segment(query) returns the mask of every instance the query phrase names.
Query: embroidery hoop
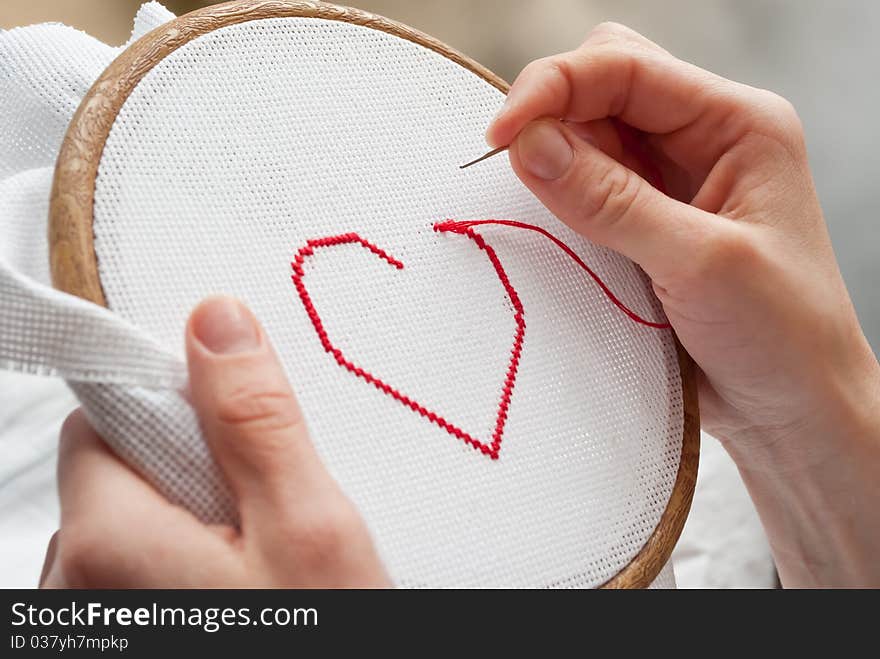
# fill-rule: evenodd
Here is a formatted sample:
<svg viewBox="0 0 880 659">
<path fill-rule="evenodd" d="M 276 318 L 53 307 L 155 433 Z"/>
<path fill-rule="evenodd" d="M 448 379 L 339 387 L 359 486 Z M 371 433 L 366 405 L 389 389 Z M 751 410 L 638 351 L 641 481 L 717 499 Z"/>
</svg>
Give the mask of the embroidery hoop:
<svg viewBox="0 0 880 659">
<path fill-rule="evenodd" d="M 484 67 L 433 38 L 396 22 L 358 10 L 321 3 L 262 0 L 241 0 L 203 8 L 183 16 L 154 30 L 127 49 L 109 66 L 89 91 L 71 122 L 58 157 L 50 203 L 49 225 L 50 265 L 53 283 L 56 288 L 106 307 L 107 303 L 99 273 L 93 233 L 93 213 L 96 178 L 104 146 L 118 112 L 134 88 L 157 63 L 181 46 L 200 36 L 229 25 L 268 18 L 316 18 L 349 23 L 381 31 L 432 50 L 474 73 L 503 93 L 507 93 L 510 85 Z M 623 569 L 600 587 L 606 588 L 636 588 L 648 586 L 668 561 L 686 520 L 695 487 L 700 441 L 698 405 L 693 361 L 675 340 L 681 376 L 684 419 L 681 456 L 674 486 L 659 523 L 641 550 Z"/>
</svg>

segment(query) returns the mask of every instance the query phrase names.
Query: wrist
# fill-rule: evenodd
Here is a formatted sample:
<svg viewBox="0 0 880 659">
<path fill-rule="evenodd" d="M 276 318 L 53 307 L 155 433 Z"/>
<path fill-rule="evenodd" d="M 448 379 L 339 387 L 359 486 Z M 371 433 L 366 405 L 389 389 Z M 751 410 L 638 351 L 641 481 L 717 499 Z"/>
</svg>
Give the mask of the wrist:
<svg viewBox="0 0 880 659">
<path fill-rule="evenodd" d="M 880 442 L 880 366 L 860 328 L 855 323 L 855 329 L 845 342 L 845 349 L 827 352 L 814 368 L 798 373 L 798 393 L 791 396 L 797 403 L 794 410 L 788 410 L 780 416 L 788 420 L 778 424 L 742 424 L 721 440 L 741 471 L 783 473 L 801 473 L 824 468 L 838 459 L 853 458 L 865 452 L 873 454 Z"/>
<path fill-rule="evenodd" d="M 880 505 L 880 489 L 877 485 L 877 475 L 880 471 L 880 368 L 865 340 L 863 353 L 848 363 L 828 359 L 833 371 L 816 383 L 813 413 L 803 415 L 801 422 L 783 429 L 756 429 L 746 443 L 743 437 L 727 442 L 727 448 L 736 462 L 765 527 L 783 586 L 863 586 L 880 584 L 880 564 L 875 559 L 880 553 L 880 526 L 876 513 Z"/>
</svg>

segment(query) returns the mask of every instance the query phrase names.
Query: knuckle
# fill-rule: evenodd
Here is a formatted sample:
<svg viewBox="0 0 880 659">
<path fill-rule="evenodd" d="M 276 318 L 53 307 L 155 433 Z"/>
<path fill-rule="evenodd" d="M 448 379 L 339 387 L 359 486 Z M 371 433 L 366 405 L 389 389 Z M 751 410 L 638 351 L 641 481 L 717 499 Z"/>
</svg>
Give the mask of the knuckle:
<svg viewBox="0 0 880 659">
<path fill-rule="evenodd" d="M 738 279 L 738 273 L 755 271 L 762 257 L 760 247 L 757 241 L 745 231 L 741 231 L 736 227 L 729 227 L 730 230 L 721 232 L 708 242 L 699 259 L 695 261 L 694 277 L 703 280 L 720 274 Z"/>
<path fill-rule="evenodd" d="M 599 24 L 592 29 L 583 45 L 592 48 L 604 48 L 620 55 L 628 53 L 651 52 L 666 52 L 657 45 L 636 31 L 622 24 L 610 20 Z"/>
<path fill-rule="evenodd" d="M 627 39 L 631 37 L 632 31 L 624 25 L 614 21 L 603 21 L 596 25 L 590 32 L 588 36 L 588 41 L 594 42 L 610 42 Z"/>
<path fill-rule="evenodd" d="M 756 90 L 756 99 L 758 120 L 763 130 L 767 131 L 768 135 L 790 147 L 794 146 L 801 147 L 804 142 L 802 122 L 794 105 L 787 99 L 775 93 L 765 90 Z"/>
<path fill-rule="evenodd" d="M 302 560 L 312 566 L 336 560 L 345 549 L 355 543 L 360 534 L 361 524 L 359 516 L 350 504 L 344 502 L 314 513 L 299 516 L 295 523 L 287 532 L 288 537 L 295 547 Z"/>
<path fill-rule="evenodd" d="M 766 93 L 766 102 L 775 116 L 779 117 L 783 121 L 796 126 L 800 124 L 800 120 L 796 109 L 792 103 L 787 99 L 773 92 L 767 91 Z"/>
<path fill-rule="evenodd" d="M 530 61 L 522 70 L 519 75 L 518 79 L 538 77 L 547 63 L 552 58 L 546 57 Z"/>
<path fill-rule="evenodd" d="M 84 413 L 81 408 L 77 408 L 67 416 L 62 424 L 59 434 L 59 450 L 62 452 L 69 450 L 88 423 Z"/>
<path fill-rule="evenodd" d="M 296 402 L 288 391 L 277 389 L 267 390 L 251 384 L 237 388 L 217 403 L 216 415 L 221 423 L 242 430 L 257 432 L 263 432 L 294 429 L 303 423 L 303 417 Z"/>
<path fill-rule="evenodd" d="M 637 176 L 625 167 L 617 166 L 606 167 L 592 182 L 588 182 L 584 188 L 589 196 L 586 201 L 587 213 L 601 229 L 611 229 L 625 218 L 636 203 L 640 194 L 641 185 Z"/>
<path fill-rule="evenodd" d="M 70 437 L 83 422 L 83 414 L 82 409 L 78 408 L 73 411 L 64 419 L 60 431 L 60 435 L 62 439 Z"/>
<path fill-rule="evenodd" d="M 59 535 L 56 560 L 57 560 L 66 584 L 71 587 L 87 587 L 95 585 L 95 578 L 101 571 L 100 565 L 105 560 L 106 540 L 98 533 L 87 528 L 75 528 L 62 528 Z"/>
<path fill-rule="evenodd" d="M 82 449 L 90 447 L 96 439 L 100 440 L 99 435 L 87 417 L 82 408 L 77 408 L 66 417 L 59 431 L 58 455 L 59 461 L 63 463 L 69 460 L 74 460 L 76 455 L 80 453 Z"/>
<path fill-rule="evenodd" d="M 563 83 L 569 83 L 569 67 L 566 58 L 568 54 L 559 54 L 534 60 L 525 67 L 523 71 L 523 76 L 535 81 L 540 81 L 543 85 L 553 86 Z"/>
</svg>

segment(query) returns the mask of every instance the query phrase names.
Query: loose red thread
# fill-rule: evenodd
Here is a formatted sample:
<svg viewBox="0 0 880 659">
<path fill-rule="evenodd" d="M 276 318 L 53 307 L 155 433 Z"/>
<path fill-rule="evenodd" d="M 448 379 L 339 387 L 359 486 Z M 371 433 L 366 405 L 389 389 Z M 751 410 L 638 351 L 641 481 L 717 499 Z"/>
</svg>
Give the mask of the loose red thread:
<svg viewBox="0 0 880 659">
<path fill-rule="evenodd" d="M 499 225 L 533 231 L 538 233 L 549 239 L 554 243 L 576 262 L 596 283 L 611 302 L 633 321 L 646 326 L 658 329 L 668 329 L 672 326 L 668 323 L 659 323 L 645 319 L 630 309 L 617 297 L 597 274 L 567 245 L 548 231 L 538 226 L 511 220 L 490 220 L 457 221 L 451 220 L 434 224 L 435 231 L 469 234 L 474 226 L 485 225 Z"/>
<path fill-rule="evenodd" d="M 398 269 L 403 269 L 404 265 L 385 251 L 354 233 L 345 234 L 310 240 L 297 253 L 292 264 L 293 272 L 292 279 L 304 307 L 325 350 L 333 356 L 339 365 L 366 381 L 456 437 L 494 460 L 498 459 L 522 350 L 525 328 L 524 312 L 521 302 L 493 248 L 484 241 L 483 237 L 468 227 L 442 228 L 435 224 L 434 231 L 452 231 L 466 236 L 486 253 L 513 306 L 516 328 L 510 360 L 503 385 L 502 394 L 490 443 L 481 441 L 372 374 L 352 362 L 331 342 L 321 319 L 303 282 L 304 274 L 303 264 L 306 258 L 312 256 L 316 249 L 347 244 L 358 244 Z"/>
</svg>

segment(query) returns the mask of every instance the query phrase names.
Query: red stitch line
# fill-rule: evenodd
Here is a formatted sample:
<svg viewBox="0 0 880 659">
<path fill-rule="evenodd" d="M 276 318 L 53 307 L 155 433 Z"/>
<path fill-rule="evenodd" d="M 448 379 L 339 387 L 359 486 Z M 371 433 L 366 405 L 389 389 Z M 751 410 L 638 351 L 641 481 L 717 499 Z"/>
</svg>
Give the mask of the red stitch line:
<svg viewBox="0 0 880 659">
<path fill-rule="evenodd" d="M 434 224 L 435 231 L 461 233 L 468 235 L 473 226 L 494 224 L 534 231 L 544 236 L 552 241 L 575 261 L 597 284 L 609 300 L 617 306 L 628 317 L 639 324 L 658 329 L 671 329 L 671 324 L 651 321 L 643 318 L 629 308 L 617 297 L 597 274 L 567 245 L 548 231 L 538 226 L 511 220 L 489 220 L 456 221 L 450 220 Z"/>
<path fill-rule="evenodd" d="M 385 251 L 354 233 L 350 233 L 309 240 L 297 253 L 291 264 L 293 271 L 292 280 L 306 312 L 309 317 L 325 351 L 332 354 L 338 364 L 400 402 L 457 438 L 495 460 L 498 458 L 522 350 L 525 329 L 524 310 L 521 302 L 493 248 L 484 241 L 483 237 L 468 227 L 461 227 L 454 231 L 470 238 L 481 250 L 485 251 L 514 308 L 516 328 L 511 356 L 503 386 L 491 443 L 482 442 L 458 427 L 352 362 L 331 342 L 321 319 L 303 282 L 304 272 L 303 265 L 306 258 L 312 256 L 317 248 L 348 244 L 358 244 L 398 269 L 403 269 L 404 265 Z M 436 231 L 444 230 L 434 226 Z"/>
</svg>

